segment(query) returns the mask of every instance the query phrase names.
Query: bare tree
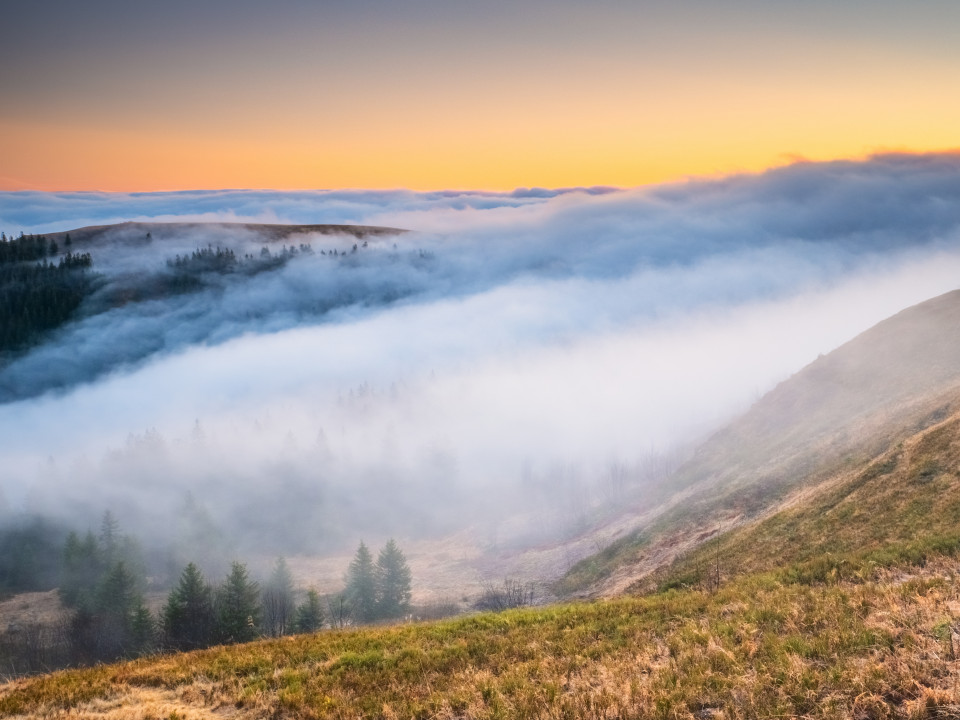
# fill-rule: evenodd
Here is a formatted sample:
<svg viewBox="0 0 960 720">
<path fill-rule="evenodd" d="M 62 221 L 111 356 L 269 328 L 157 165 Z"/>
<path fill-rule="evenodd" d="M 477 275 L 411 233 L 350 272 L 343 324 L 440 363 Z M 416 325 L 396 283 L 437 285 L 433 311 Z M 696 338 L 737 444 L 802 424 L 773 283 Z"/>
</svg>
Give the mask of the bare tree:
<svg viewBox="0 0 960 720">
<path fill-rule="evenodd" d="M 505 578 L 499 586 L 489 582 L 484 584 L 479 598 L 474 602 L 473 607 L 478 610 L 499 612 L 508 609 L 533 605 L 535 598 L 535 589 L 532 583 L 525 583 L 515 579 Z"/>
</svg>

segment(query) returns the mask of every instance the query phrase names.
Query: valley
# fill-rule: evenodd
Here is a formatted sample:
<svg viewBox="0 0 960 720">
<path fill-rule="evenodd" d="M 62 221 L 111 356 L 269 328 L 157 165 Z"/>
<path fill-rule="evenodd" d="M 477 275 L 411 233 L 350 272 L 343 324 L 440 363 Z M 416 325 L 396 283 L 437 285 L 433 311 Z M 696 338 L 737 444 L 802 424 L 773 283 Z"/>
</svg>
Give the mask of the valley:
<svg viewBox="0 0 960 720">
<path fill-rule="evenodd" d="M 529 544 L 470 530 L 408 545 L 418 605 L 464 612 L 485 585 L 509 576 L 537 584 L 536 607 L 382 628 L 349 628 L 181 654 L 165 654 L 122 664 L 10 681 L 0 688 L 0 710 L 10 717 L 261 717 L 266 714 L 312 717 L 382 716 L 415 717 L 751 717 L 783 714 L 822 717 L 939 717 L 960 705 L 957 674 L 960 550 L 960 351 L 960 293 L 954 292 L 907 309 L 801 370 L 696 449 L 657 492 L 567 538 Z M 348 556 L 292 557 L 289 562 L 296 576 L 335 594 Z M 41 608 L 53 595 L 21 596 Z M 18 599 L 3 603 L 8 615 Z"/>
</svg>

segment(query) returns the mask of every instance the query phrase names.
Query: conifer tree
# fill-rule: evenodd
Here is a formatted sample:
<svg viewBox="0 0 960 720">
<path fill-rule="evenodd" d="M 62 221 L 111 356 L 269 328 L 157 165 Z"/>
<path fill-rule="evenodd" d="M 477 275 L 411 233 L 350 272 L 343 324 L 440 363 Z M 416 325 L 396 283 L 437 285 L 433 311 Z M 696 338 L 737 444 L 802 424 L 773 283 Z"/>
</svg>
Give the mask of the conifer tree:
<svg viewBox="0 0 960 720">
<path fill-rule="evenodd" d="M 195 564 L 191 562 L 183 569 L 177 587 L 172 590 L 162 614 L 162 622 L 165 641 L 170 647 L 183 650 L 195 649 L 208 646 L 212 640 L 215 621 L 212 589 L 205 581 L 201 572 Z"/>
<path fill-rule="evenodd" d="M 101 523 L 101 529 L 99 538 L 101 550 L 105 565 L 112 566 L 116 558 L 117 550 L 120 537 L 119 528 L 119 523 L 113 515 L 110 510 L 106 510 L 103 515 Z"/>
<path fill-rule="evenodd" d="M 133 632 L 134 618 L 138 607 L 142 606 L 142 601 L 136 590 L 136 581 L 123 562 L 119 560 L 104 577 L 98 588 L 94 613 L 97 629 L 97 656 L 103 658 L 115 658 L 136 650 Z"/>
<path fill-rule="evenodd" d="M 223 643 L 237 643 L 250 641 L 258 636 L 260 613 L 258 584 L 250 579 L 245 564 L 233 562 L 229 574 L 218 592 L 216 602 L 217 606 L 216 639 Z"/>
<path fill-rule="evenodd" d="M 310 633 L 315 632 L 322 627 L 325 619 L 320 597 L 318 593 L 315 589 L 309 589 L 306 600 L 297 608 L 296 621 L 296 631 L 302 633 Z"/>
<path fill-rule="evenodd" d="M 381 619 L 392 619 L 401 617 L 409 611 L 411 592 L 411 573 L 404 555 L 392 538 L 379 553 L 375 572 L 377 605 L 376 610 L 377 617 Z"/>
<path fill-rule="evenodd" d="M 142 601 L 136 604 L 134 609 L 131 627 L 132 650 L 137 654 L 141 655 L 153 652 L 156 646 L 157 625 L 150 611 Z"/>
<path fill-rule="evenodd" d="M 366 545 L 361 541 L 347 572 L 345 594 L 350 613 L 355 621 L 361 623 L 371 622 L 376 619 L 376 582 L 372 555 Z"/>
<path fill-rule="evenodd" d="M 65 544 L 63 562 L 63 573 L 60 590 L 60 595 L 65 605 L 73 608 L 93 606 L 95 591 L 103 570 L 102 557 L 96 540 L 92 532 L 88 532 L 82 541 L 76 533 L 71 532 Z"/>
<path fill-rule="evenodd" d="M 262 593 L 263 625 L 266 633 L 276 637 L 289 633 L 293 628 L 295 609 L 293 578 L 284 559 L 280 556 L 277 560 L 270 578 Z"/>
</svg>

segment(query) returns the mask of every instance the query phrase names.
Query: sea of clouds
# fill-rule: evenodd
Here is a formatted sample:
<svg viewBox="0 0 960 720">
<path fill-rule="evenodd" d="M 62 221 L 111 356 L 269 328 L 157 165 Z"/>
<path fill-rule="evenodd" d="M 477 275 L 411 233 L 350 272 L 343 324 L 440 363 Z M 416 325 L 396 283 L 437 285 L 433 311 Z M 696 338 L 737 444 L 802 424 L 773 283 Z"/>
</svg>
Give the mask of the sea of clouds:
<svg viewBox="0 0 960 720">
<path fill-rule="evenodd" d="M 279 533 L 299 549 L 328 536 L 353 542 L 352 528 L 385 533 L 451 527 L 551 503 L 571 516 L 598 503 L 612 468 L 625 468 L 637 487 L 629 501 L 643 503 L 643 487 L 664 482 L 669 464 L 650 460 L 675 457 L 791 374 L 887 316 L 960 285 L 960 155 L 899 155 L 832 163 L 799 163 L 762 173 L 631 189 L 520 190 L 510 193 L 376 191 L 216 191 L 153 193 L 0 193 L 0 229 L 10 233 L 52 232 L 117 222 L 355 223 L 407 229 L 405 234 L 370 238 L 368 246 L 350 254 L 354 237 L 309 237 L 313 250 L 268 273 L 221 278 L 202 292 L 125 305 L 80 319 L 0 369 L 0 489 L 9 508 L 97 513 L 105 506 L 162 518 L 191 494 L 225 527 L 231 519 L 259 544 Z M 200 228 L 174 240 L 93 248 L 94 264 L 107 285 L 165 269 L 165 259 L 209 242 L 255 253 L 266 241 L 251 231 L 208 232 Z"/>
</svg>

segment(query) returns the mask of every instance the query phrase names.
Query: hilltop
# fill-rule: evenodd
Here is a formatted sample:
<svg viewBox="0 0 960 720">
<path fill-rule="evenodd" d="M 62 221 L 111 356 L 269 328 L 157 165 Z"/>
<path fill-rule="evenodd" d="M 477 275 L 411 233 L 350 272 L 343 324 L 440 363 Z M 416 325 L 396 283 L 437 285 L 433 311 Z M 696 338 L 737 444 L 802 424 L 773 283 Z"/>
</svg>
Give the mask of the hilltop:
<svg viewBox="0 0 960 720">
<path fill-rule="evenodd" d="M 274 224 L 227 222 L 129 222 L 83 227 L 70 230 L 43 234 L 50 240 L 63 244 L 67 235 L 80 246 L 126 242 L 146 238 L 148 234 L 151 239 L 162 240 L 200 234 L 213 235 L 218 239 L 228 239 L 238 233 L 254 235 L 266 242 L 296 241 L 308 235 L 347 235 L 355 238 L 376 237 L 404 234 L 406 230 L 388 227 L 338 224 Z"/>
</svg>

